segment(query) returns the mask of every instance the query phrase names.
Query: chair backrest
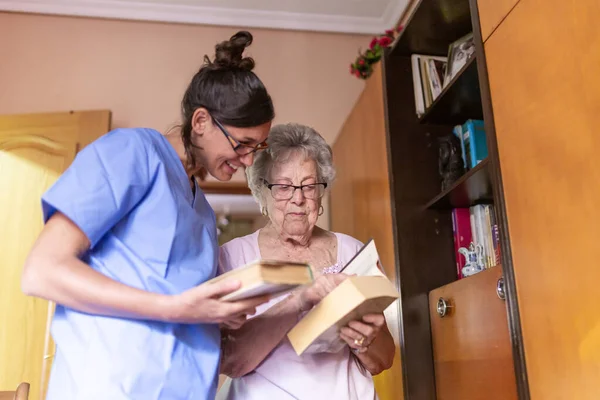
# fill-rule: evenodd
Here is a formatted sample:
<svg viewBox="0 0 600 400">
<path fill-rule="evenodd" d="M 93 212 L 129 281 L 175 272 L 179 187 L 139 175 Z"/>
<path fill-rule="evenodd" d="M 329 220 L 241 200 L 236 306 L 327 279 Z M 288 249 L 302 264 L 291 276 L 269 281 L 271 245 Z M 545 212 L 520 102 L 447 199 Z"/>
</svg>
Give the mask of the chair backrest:
<svg viewBox="0 0 600 400">
<path fill-rule="evenodd" d="M 0 400 L 28 400 L 29 395 L 30 383 L 23 382 L 17 387 L 16 391 L 0 391 Z"/>
</svg>

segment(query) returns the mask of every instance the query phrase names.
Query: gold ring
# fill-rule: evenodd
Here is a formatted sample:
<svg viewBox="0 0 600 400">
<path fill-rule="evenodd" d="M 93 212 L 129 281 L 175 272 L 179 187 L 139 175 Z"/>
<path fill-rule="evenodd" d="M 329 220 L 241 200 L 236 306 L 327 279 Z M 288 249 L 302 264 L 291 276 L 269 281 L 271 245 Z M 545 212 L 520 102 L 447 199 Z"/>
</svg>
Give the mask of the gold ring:
<svg viewBox="0 0 600 400">
<path fill-rule="evenodd" d="M 363 342 L 364 343 L 365 338 L 363 335 L 359 341 L 359 339 L 355 339 L 354 342 L 354 344 L 358 346 L 362 346 Z"/>
</svg>

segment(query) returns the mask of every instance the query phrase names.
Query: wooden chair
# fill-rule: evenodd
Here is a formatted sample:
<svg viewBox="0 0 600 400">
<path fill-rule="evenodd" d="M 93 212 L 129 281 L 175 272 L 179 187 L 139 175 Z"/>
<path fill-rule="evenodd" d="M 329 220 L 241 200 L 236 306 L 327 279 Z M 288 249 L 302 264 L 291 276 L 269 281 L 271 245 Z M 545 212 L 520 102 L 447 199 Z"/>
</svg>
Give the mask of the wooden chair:
<svg viewBox="0 0 600 400">
<path fill-rule="evenodd" d="M 30 383 L 23 382 L 17 387 L 16 391 L 0 391 L 0 400 L 28 400 L 29 395 Z"/>
</svg>

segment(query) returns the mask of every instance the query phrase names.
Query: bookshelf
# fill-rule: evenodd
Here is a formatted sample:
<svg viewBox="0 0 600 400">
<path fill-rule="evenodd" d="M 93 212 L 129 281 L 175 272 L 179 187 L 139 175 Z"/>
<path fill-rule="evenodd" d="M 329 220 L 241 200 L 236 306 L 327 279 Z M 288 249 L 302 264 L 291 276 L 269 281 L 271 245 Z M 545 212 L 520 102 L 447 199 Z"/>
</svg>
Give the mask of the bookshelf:
<svg viewBox="0 0 600 400">
<path fill-rule="evenodd" d="M 373 92 L 372 86 L 381 85 L 385 125 L 383 134 L 386 142 L 388 179 L 390 184 L 391 235 L 393 239 L 394 277 L 403 297 L 400 304 L 402 344 L 401 348 L 403 399 L 459 398 L 465 400 L 480 398 L 482 387 L 496 388 L 489 399 L 511 400 L 528 391 L 525 383 L 515 377 L 525 369 L 515 296 L 504 301 L 495 294 L 499 278 L 511 274 L 510 243 L 505 229 L 507 225 L 502 192 L 499 183 L 499 164 L 490 115 L 491 101 L 482 41 L 479 31 L 476 0 L 420 0 L 398 39 L 382 59 L 380 70 L 367 84 L 366 92 Z M 471 276 L 458 279 L 453 226 L 453 209 L 493 204 L 500 237 L 502 263 Z M 416 110 L 411 54 L 447 56 L 449 45 L 472 32 L 474 36 L 475 52 L 446 85 L 420 117 Z M 438 139 L 452 134 L 454 126 L 463 124 L 468 120 L 484 120 L 490 155 L 459 178 L 445 190 L 441 190 L 441 179 L 438 167 Z M 353 234 L 363 241 L 380 233 L 384 226 L 369 216 L 370 223 L 380 227 L 379 231 L 365 232 L 364 226 L 356 227 L 348 225 L 348 194 L 335 187 L 332 196 L 332 229 Z M 338 165 L 340 178 L 346 180 L 343 168 L 356 169 L 359 162 L 371 165 L 367 155 L 349 160 L 347 165 Z M 452 314 L 442 319 L 436 314 L 437 298 L 447 297 Z M 362 103 L 349 118 L 353 125 L 370 120 Z M 477 385 L 468 385 L 474 364 L 481 370 L 495 371 L 492 377 L 479 373 Z M 455 336 L 459 331 L 469 340 L 479 340 L 474 348 Z M 336 151 L 347 151 L 343 129 Z M 355 205 L 352 214 L 362 214 L 367 203 Z M 514 284 L 509 276 L 504 281 Z M 373 131 L 363 126 L 362 131 Z M 373 209 L 369 215 L 377 215 Z"/>
<path fill-rule="evenodd" d="M 438 138 L 452 134 L 454 127 L 470 120 L 485 120 L 487 148 L 493 145 L 485 110 L 491 108 L 486 75 L 485 56 L 477 22 L 475 0 L 421 0 L 401 35 L 382 62 L 382 83 L 386 94 L 388 159 L 390 170 L 394 232 L 397 244 L 396 259 L 398 284 L 402 287 L 401 315 L 410 317 L 403 320 L 404 345 L 403 349 L 404 399 L 441 398 L 475 399 L 482 387 L 501 388 L 492 398 L 515 399 L 522 388 L 517 388 L 513 352 L 513 343 L 508 325 L 506 302 L 495 296 L 495 286 L 504 269 L 511 267 L 511 261 L 502 259 L 504 266 L 491 262 L 490 253 L 495 249 L 478 236 L 479 244 L 488 252 L 485 271 L 460 279 L 456 260 L 460 257 L 455 247 L 456 218 L 453 209 L 467 209 L 466 222 L 472 229 L 475 242 L 475 229 L 481 230 L 485 222 L 480 204 L 490 204 L 498 227 L 506 226 L 504 210 L 495 206 L 502 195 L 493 178 L 498 175 L 498 160 L 494 149 L 489 150 L 490 155 L 442 191 L 438 165 Z M 446 56 L 451 43 L 474 32 L 475 52 L 446 85 L 421 116 L 417 116 L 411 60 L 411 54 Z M 490 337 L 482 326 L 477 325 L 486 320 L 484 325 L 502 329 L 490 340 L 477 344 L 475 348 L 455 337 L 457 329 L 467 338 Z M 467 385 L 473 363 L 478 363 L 479 368 L 503 372 L 479 377 L 478 385 Z M 437 313 L 437 297 L 447 302 L 454 312 L 450 317 L 441 318 Z M 475 300 L 482 293 L 488 293 L 480 300 L 489 306 L 487 311 L 476 304 L 465 304 L 465 299 Z M 498 245 L 505 249 L 511 246 L 504 234 Z M 501 255 L 510 254 L 510 250 L 504 250 Z M 517 358 L 516 364 L 525 363 Z"/>
<path fill-rule="evenodd" d="M 600 270 L 597 266 L 597 250 L 600 186 L 600 165 L 595 161 L 600 150 L 597 128 L 600 124 L 600 78 L 595 68 L 600 62 L 600 47 L 591 45 L 600 32 L 595 19 L 582 16 L 600 15 L 600 3 L 596 0 L 569 2 L 555 0 L 417 0 L 400 37 L 379 64 L 333 146 L 341 184 L 333 187 L 331 195 L 332 230 L 348 233 L 364 241 L 372 237 L 386 245 L 380 253 L 386 271 L 400 289 L 400 366 L 394 367 L 403 378 L 380 398 L 415 400 L 427 399 L 494 400 L 531 399 L 597 399 L 597 368 L 591 357 L 598 354 L 596 296 Z M 499 265 L 458 280 L 453 227 L 454 208 L 475 207 L 489 211 L 488 204 L 494 205 L 501 255 Z M 416 113 L 411 54 L 446 56 L 449 44 L 473 31 L 476 52 L 420 117 Z M 438 163 L 439 138 L 447 135 L 466 119 L 484 119 L 488 156 L 442 192 Z M 379 184 L 389 181 L 389 194 Z M 438 315 L 438 302 L 448 312 Z M 500 284 L 503 297 L 496 295 Z"/>
<path fill-rule="evenodd" d="M 478 204 L 488 204 L 493 203 L 493 196 L 489 171 L 489 159 L 486 158 L 474 168 L 468 171 L 447 189 L 443 191 L 435 197 L 424 206 L 424 210 L 431 209 L 449 210 L 455 208 L 466 208 Z"/>
<path fill-rule="evenodd" d="M 452 125 L 459 124 L 469 119 L 483 119 L 483 112 L 479 84 L 476 59 L 473 57 L 467 63 L 448 84 L 436 99 L 419 119 L 420 123 L 431 124 L 447 124 Z"/>
</svg>

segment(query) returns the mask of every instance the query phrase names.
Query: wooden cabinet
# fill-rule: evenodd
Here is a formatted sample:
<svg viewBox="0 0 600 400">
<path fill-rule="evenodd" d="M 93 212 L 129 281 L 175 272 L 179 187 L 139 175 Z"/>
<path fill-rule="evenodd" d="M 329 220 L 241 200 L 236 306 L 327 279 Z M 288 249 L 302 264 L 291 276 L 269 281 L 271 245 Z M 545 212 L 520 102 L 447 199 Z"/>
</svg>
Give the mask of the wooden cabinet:
<svg viewBox="0 0 600 400">
<path fill-rule="evenodd" d="M 596 305 L 600 272 L 597 260 L 597 242 L 600 237 L 600 210 L 597 203 L 600 193 L 600 165 L 597 160 L 600 149 L 600 30 L 596 16 L 600 16 L 600 3 L 596 0 L 579 0 L 571 2 L 539 0 L 522 0 L 485 44 L 494 121 L 509 229 L 509 235 L 529 389 L 532 399 L 567 399 L 588 400 L 600 398 L 600 319 Z"/>
<path fill-rule="evenodd" d="M 583 400 L 600 398 L 600 319 L 595 308 L 596 284 L 600 279 L 600 270 L 596 264 L 596 242 L 600 236 L 599 186 L 600 118 L 600 24 L 600 2 L 596 0 L 419 0 L 399 39 L 381 61 L 381 74 L 366 82 L 371 97 L 380 93 L 371 86 L 381 85 L 384 108 L 386 153 L 365 155 L 362 147 L 337 146 L 361 135 L 344 128 L 334 149 L 341 177 L 347 167 L 351 171 L 371 170 L 374 160 L 387 159 L 395 276 L 401 292 L 400 323 L 404 399 L 486 399 Z M 499 232 L 502 267 L 494 267 L 458 281 L 453 235 L 452 210 L 484 203 L 493 203 Z M 413 54 L 446 56 L 449 44 L 473 31 L 475 54 L 420 117 L 416 112 L 411 60 Z M 448 188 L 441 190 L 438 160 L 439 141 L 467 119 L 483 119 L 489 156 Z M 332 228 L 350 234 L 359 231 L 356 216 L 383 200 L 364 196 L 358 206 L 350 207 L 348 197 L 358 191 L 331 192 Z M 352 126 L 366 126 L 382 113 L 361 99 L 351 117 Z M 436 317 L 438 298 L 448 299 L 451 314 L 443 318 Z M 505 283 L 506 302 L 495 297 L 495 282 L 502 272 Z M 363 128 L 365 138 L 372 133 Z M 384 220 L 372 218 L 368 224 Z"/>
<path fill-rule="evenodd" d="M 386 144 L 382 76 L 381 70 L 378 66 L 343 127 L 339 138 L 333 146 L 334 159 L 337 170 L 337 177 L 331 193 L 332 205 L 330 214 L 332 229 L 352 236 L 364 242 L 372 238 L 376 242 L 383 266 L 389 278 L 395 282 L 396 276 L 394 247 L 392 225 L 392 215 L 388 165 L 386 155 Z M 376 389 L 381 400 L 396 400 L 402 398 L 402 370 L 400 349 L 399 326 L 392 326 L 391 330 L 397 345 L 394 362 L 392 368 L 374 377 Z"/>
<path fill-rule="evenodd" d="M 24 296 L 20 288 L 21 275 L 26 256 L 42 228 L 41 196 L 70 164 L 77 150 L 79 138 L 82 134 L 99 136 L 109 130 L 109 111 L 93 112 L 0 116 L 0 225 L 3 234 L 0 243 L 0 340 L 0 390 L 13 390 L 23 381 L 31 383 L 30 400 L 45 399 L 45 389 L 54 354 L 54 346 L 48 330 L 53 308 L 46 300 Z"/>
<path fill-rule="evenodd" d="M 517 398 L 516 384 L 513 369 L 512 350 L 507 322 L 505 300 L 501 299 L 504 287 L 501 266 L 496 266 L 466 279 L 460 280 L 431 291 L 429 295 L 429 308 L 431 325 L 437 400 L 459 400 L 470 399 L 493 400 L 511 400 Z"/>
<path fill-rule="evenodd" d="M 512 10 L 520 0 L 477 0 L 480 28 L 481 26 L 481 37 L 484 42 L 488 39 L 494 30 L 496 29 Z"/>
</svg>

